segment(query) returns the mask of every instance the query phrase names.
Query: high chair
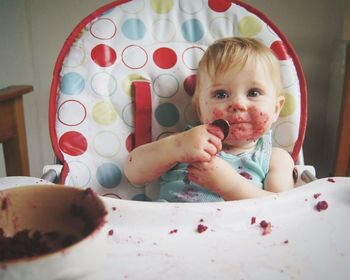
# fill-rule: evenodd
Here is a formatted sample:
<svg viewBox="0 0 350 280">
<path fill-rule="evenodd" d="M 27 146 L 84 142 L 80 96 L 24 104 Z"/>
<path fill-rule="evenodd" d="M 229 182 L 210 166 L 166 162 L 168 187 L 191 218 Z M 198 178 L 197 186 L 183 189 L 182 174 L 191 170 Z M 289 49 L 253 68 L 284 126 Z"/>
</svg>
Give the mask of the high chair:
<svg viewBox="0 0 350 280">
<path fill-rule="evenodd" d="M 156 199 L 157 181 L 139 189 L 128 183 L 123 173 L 123 163 L 133 148 L 184 129 L 187 124 L 196 125 L 198 121 L 191 105 L 191 99 L 195 86 L 197 64 L 207 46 L 216 39 L 228 36 L 254 37 L 262 41 L 274 51 L 280 62 L 286 104 L 273 128 L 273 144 L 288 151 L 303 171 L 302 145 L 306 128 L 307 110 L 307 95 L 305 79 L 297 55 L 285 36 L 263 13 L 240 1 L 218 0 L 121 0 L 105 5 L 82 20 L 68 37 L 57 59 L 52 81 L 49 114 L 50 135 L 57 160 L 63 165 L 45 166 L 45 175 L 59 174 L 61 184 L 93 189 L 102 196 L 109 212 L 105 235 L 109 253 L 97 273 L 83 275 L 82 279 L 331 279 L 348 279 L 350 272 L 350 227 L 346 225 L 350 218 L 350 179 L 340 177 L 320 179 L 289 191 L 262 198 L 212 203 L 170 203 L 148 202 Z M 18 178 L 12 183 L 0 179 L 0 188 L 19 184 Z M 310 179 L 299 170 L 298 185 Z"/>
<path fill-rule="evenodd" d="M 99 9 L 80 22 L 67 39 L 57 59 L 52 82 L 49 113 L 50 134 L 53 148 L 59 162 L 64 165 L 59 180 L 64 184 L 79 186 L 84 188 L 91 187 L 101 195 L 125 199 L 148 200 L 154 199 L 150 185 L 143 189 L 132 187 L 123 175 L 123 164 L 130 150 L 137 146 L 182 130 L 187 124 L 194 125 L 198 123 L 195 113 L 191 105 L 191 99 L 195 86 L 197 64 L 208 45 L 218 38 L 233 36 L 253 37 L 262 41 L 274 51 L 280 62 L 286 103 L 278 121 L 273 125 L 273 145 L 283 148 L 288 151 L 296 162 L 303 164 L 302 147 L 306 127 L 307 111 L 307 90 L 302 68 L 295 52 L 285 36 L 266 16 L 252 7 L 240 1 L 214 0 L 205 1 L 201 0 L 189 1 L 158 0 L 134 1 L 115 1 Z"/>
</svg>

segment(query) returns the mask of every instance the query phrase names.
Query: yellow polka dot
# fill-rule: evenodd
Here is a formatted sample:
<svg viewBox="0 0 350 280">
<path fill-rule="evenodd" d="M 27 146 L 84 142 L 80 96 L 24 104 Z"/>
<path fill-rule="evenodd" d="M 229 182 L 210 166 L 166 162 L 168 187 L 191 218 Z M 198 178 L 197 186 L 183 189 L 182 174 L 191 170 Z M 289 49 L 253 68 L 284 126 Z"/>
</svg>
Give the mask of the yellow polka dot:
<svg viewBox="0 0 350 280">
<path fill-rule="evenodd" d="M 93 108 L 92 115 L 93 113 L 93 119 L 98 123 L 102 125 L 109 125 L 113 123 L 116 119 L 117 117 L 117 113 L 114 108 L 112 104 L 113 103 L 103 101 L 102 102 L 96 103 Z"/>
<path fill-rule="evenodd" d="M 122 83 L 122 87 L 124 91 L 127 95 L 132 96 L 132 82 L 135 81 L 143 81 L 148 80 L 139 74 L 134 74 L 136 73 L 128 75 L 126 78 L 123 79 Z"/>
<path fill-rule="evenodd" d="M 292 147 L 296 140 L 298 133 L 298 126 L 293 122 L 288 121 L 286 122 L 282 122 L 276 125 L 274 128 L 273 138 L 278 147 L 281 147 L 285 149 Z"/>
<path fill-rule="evenodd" d="M 284 93 L 285 98 L 285 102 L 280 113 L 281 118 L 282 117 L 286 117 L 293 114 L 295 112 L 296 108 L 296 103 L 295 98 L 292 94 L 288 93 Z"/>
<path fill-rule="evenodd" d="M 153 10 L 157 13 L 161 14 L 168 13 L 173 7 L 173 0 L 151 0 L 151 6 Z"/>
<path fill-rule="evenodd" d="M 239 22 L 239 32 L 244 36 L 251 37 L 255 36 L 261 32 L 262 28 L 261 21 L 260 23 L 259 19 L 253 16 L 244 16 Z"/>
</svg>

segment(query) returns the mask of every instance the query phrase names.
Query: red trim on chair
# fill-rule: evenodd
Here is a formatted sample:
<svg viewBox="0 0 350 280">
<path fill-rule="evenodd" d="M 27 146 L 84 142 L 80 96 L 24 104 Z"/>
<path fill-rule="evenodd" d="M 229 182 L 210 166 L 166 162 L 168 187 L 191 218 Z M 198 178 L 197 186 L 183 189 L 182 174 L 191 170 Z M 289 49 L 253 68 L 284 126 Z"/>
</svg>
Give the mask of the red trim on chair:
<svg viewBox="0 0 350 280">
<path fill-rule="evenodd" d="M 292 59 L 296 69 L 299 81 L 301 97 L 299 98 L 301 99 L 299 129 L 298 137 L 296 141 L 291 155 L 295 163 L 297 160 L 304 140 L 307 123 L 307 89 L 306 82 L 302 68 L 301 64 L 296 53 L 292 47 L 288 40 L 285 36 L 279 29 L 268 17 L 258 10 L 251 6 L 238 0 L 230 0 L 235 4 L 239 5 L 257 16 L 263 21 L 268 24 L 275 33 L 280 37 L 286 48 L 288 53 Z"/>
<path fill-rule="evenodd" d="M 134 114 L 135 118 L 135 147 L 148 143 L 152 141 L 152 106 L 150 84 L 146 81 L 136 81 L 132 83 L 134 90 L 135 110 Z"/>
</svg>

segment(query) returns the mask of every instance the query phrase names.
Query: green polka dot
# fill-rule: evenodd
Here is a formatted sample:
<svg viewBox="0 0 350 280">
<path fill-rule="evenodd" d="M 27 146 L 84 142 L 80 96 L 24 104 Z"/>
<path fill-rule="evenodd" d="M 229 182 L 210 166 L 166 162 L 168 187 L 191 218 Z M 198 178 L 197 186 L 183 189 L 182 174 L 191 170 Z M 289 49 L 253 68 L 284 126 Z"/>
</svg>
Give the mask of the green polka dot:
<svg viewBox="0 0 350 280">
<path fill-rule="evenodd" d="M 175 105 L 174 105 L 170 103 L 163 103 L 158 106 L 155 111 L 155 117 L 158 123 L 163 126 L 166 127 L 170 127 L 176 124 L 179 120 L 179 112 Z"/>
<path fill-rule="evenodd" d="M 98 124 L 105 125 L 109 125 L 113 123 L 116 119 L 117 117 L 117 113 L 114 108 L 112 104 L 109 102 L 102 101 L 94 105 L 92 113 L 93 117 L 93 118 Z"/>
<path fill-rule="evenodd" d="M 172 9 L 174 4 L 173 5 L 173 0 L 151 0 L 151 6 L 153 10 L 157 13 L 162 14 L 167 13 Z"/>
<path fill-rule="evenodd" d="M 239 31 L 241 34 L 242 35 L 247 37 L 251 37 L 255 36 L 261 32 L 262 28 L 262 27 L 261 23 L 257 17 L 251 16 L 244 16 L 239 22 Z"/>
<path fill-rule="evenodd" d="M 296 103 L 295 98 L 292 94 L 288 93 L 284 93 L 285 98 L 285 102 L 280 113 L 281 118 L 282 117 L 286 117 L 293 114 L 295 112 L 296 108 Z"/>
</svg>

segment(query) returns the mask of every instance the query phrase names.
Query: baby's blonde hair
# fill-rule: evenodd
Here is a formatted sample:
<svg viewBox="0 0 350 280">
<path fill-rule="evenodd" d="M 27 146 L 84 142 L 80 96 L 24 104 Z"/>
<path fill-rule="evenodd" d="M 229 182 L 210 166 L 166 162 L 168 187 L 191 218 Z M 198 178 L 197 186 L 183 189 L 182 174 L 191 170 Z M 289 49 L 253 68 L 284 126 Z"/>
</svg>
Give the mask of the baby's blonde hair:
<svg viewBox="0 0 350 280">
<path fill-rule="evenodd" d="M 265 63 L 270 71 L 271 77 L 275 86 L 277 95 L 280 95 L 282 91 L 282 86 L 279 61 L 274 54 L 271 49 L 266 46 L 261 42 L 255 39 L 250 38 L 230 37 L 217 40 L 213 44 L 209 46 L 199 63 L 197 76 L 196 87 L 192 100 L 194 105 L 198 106 L 198 99 L 201 91 L 200 87 L 201 81 L 201 73 L 206 72 L 211 79 L 215 79 L 215 76 L 233 67 L 240 69 L 248 62 L 253 62 L 260 60 Z"/>
</svg>

